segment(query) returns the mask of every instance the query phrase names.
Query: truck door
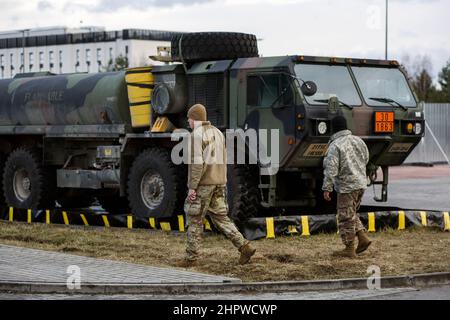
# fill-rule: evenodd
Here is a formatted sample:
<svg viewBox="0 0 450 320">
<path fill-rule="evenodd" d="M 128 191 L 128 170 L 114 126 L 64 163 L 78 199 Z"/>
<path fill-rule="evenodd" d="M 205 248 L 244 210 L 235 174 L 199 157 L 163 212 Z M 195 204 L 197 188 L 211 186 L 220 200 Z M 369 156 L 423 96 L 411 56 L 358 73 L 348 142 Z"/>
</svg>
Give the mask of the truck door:
<svg viewBox="0 0 450 320">
<path fill-rule="evenodd" d="M 258 132 L 259 129 L 267 129 L 267 142 L 262 142 L 263 145 L 267 145 L 267 155 L 272 157 L 272 150 L 279 153 L 278 160 L 281 165 L 291 148 L 295 143 L 295 94 L 293 82 L 289 76 L 284 73 L 270 72 L 249 72 L 246 77 L 246 86 L 241 86 L 243 92 L 238 95 L 241 97 L 245 96 L 245 118 L 243 126 L 245 130 L 254 129 Z M 277 131 L 278 133 L 278 145 L 270 144 L 271 137 Z"/>
</svg>

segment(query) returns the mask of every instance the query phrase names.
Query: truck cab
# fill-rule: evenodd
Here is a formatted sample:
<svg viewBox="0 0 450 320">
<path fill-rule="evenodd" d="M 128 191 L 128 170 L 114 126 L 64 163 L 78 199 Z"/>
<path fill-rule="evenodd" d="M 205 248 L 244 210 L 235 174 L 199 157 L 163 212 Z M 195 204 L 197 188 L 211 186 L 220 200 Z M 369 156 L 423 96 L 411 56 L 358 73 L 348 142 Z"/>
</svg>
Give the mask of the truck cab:
<svg viewBox="0 0 450 320">
<path fill-rule="evenodd" d="M 424 123 L 423 104 L 419 103 L 408 81 L 405 73 L 396 61 L 325 57 L 297 56 L 255 57 L 230 60 L 198 62 L 187 70 L 189 85 L 189 103 L 205 103 L 213 124 L 223 129 L 268 130 L 268 139 L 258 143 L 278 153 L 276 174 L 264 174 L 257 151 L 247 146 L 247 152 L 253 153 L 257 163 L 230 164 L 230 207 L 234 209 L 236 203 L 249 202 L 245 197 L 253 199 L 253 206 L 259 208 L 250 210 L 251 204 L 246 205 L 246 212 L 234 212 L 233 217 L 249 217 L 248 210 L 255 213 L 266 209 L 284 212 L 294 212 L 300 207 L 320 208 L 323 212 L 321 196 L 322 164 L 333 129 L 331 125 L 332 118 L 338 115 L 344 116 L 352 133 L 363 138 L 370 152 L 370 160 L 367 168 L 368 184 L 382 184 L 380 196 L 375 199 L 387 202 L 388 168 L 403 163 L 424 135 Z M 238 196 L 232 189 L 233 184 L 235 189 L 252 190 L 253 195 Z M 276 144 L 269 136 L 276 131 L 277 135 Z M 312 85 L 315 91 L 305 90 L 305 85 Z M 239 184 L 244 184 L 245 188 L 238 188 Z M 206 94 L 198 95 L 203 89 Z M 381 179 L 376 176 L 382 173 Z"/>
</svg>

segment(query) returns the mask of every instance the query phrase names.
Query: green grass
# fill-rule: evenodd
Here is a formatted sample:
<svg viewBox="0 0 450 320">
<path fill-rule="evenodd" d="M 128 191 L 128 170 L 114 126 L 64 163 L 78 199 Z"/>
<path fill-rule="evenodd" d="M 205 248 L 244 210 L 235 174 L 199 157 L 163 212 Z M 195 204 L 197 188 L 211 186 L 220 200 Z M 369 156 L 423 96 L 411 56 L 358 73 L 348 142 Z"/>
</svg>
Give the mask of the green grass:
<svg viewBox="0 0 450 320">
<path fill-rule="evenodd" d="M 381 268 L 382 276 L 421 273 L 450 271 L 450 233 L 430 228 L 416 228 L 401 231 L 388 230 L 370 235 L 374 242 L 367 252 L 355 259 L 337 259 L 331 256 L 332 251 L 343 248 L 339 236 L 335 234 L 321 234 L 308 237 L 292 236 L 258 240 L 253 242 L 257 252 L 250 264 L 242 266 L 238 264 L 239 253 L 222 235 L 211 235 L 203 238 L 202 253 L 199 266 L 192 269 L 196 271 L 239 278 L 245 281 L 267 281 L 325 279 L 368 276 L 367 268 L 374 264 Z M 89 227 L 71 227 L 52 225 L 0 222 L 0 243 L 4 244 L 69 253 L 79 255 L 164 267 L 175 267 L 177 262 L 184 257 L 185 243 L 185 235 L 175 235 L 159 231 L 97 228 Z"/>
</svg>

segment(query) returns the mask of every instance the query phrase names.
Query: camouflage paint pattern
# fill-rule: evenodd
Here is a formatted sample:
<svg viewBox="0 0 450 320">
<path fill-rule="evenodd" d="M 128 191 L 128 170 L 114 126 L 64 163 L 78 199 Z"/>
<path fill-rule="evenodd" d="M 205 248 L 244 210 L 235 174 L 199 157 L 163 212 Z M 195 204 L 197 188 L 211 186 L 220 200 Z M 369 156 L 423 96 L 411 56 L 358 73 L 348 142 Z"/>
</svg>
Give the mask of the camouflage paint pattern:
<svg viewBox="0 0 450 320">
<path fill-rule="evenodd" d="M 332 192 L 334 188 L 339 193 L 350 193 L 354 191 L 367 188 L 367 183 L 366 166 L 369 159 L 369 155 L 367 147 L 362 139 L 351 134 L 350 130 L 342 130 L 333 135 L 324 161 L 324 180 L 322 190 Z"/>
<path fill-rule="evenodd" d="M 207 61 L 190 65 L 188 71 L 188 92 L 195 86 L 203 86 L 208 97 L 220 96 L 224 106 L 223 113 L 226 128 L 235 129 L 279 129 L 280 170 L 295 170 L 310 173 L 313 178 L 320 173 L 324 154 L 305 155 L 308 148 L 315 144 L 326 146 L 331 136 L 329 131 L 322 135 L 317 132 L 317 123 L 322 120 L 328 123 L 337 115 L 342 115 L 346 118 L 349 129 L 366 142 L 370 155 L 369 164 L 376 166 L 389 166 L 401 164 L 420 141 L 423 133 L 417 135 L 405 133 L 406 123 L 410 121 L 419 122 L 424 126 L 423 104 L 419 104 L 406 110 L 390 106 L 379 108 L 370 107 L 362 98 L 362 105 L 351 109 L 343 106 L 321 105 L 309 105 L 300 89 L 300 83 L 293 81 L 291 85 L 293 92 L 292 104 L 277 108 L 247 106 L 248 75 L 275 73 L 295 76 L 295 66 L 299 64 L 341 65 L 349 67 L 355 65 L 373 66 L 383 68 L 399 68 L 398 64 L 392 61 L 322 57 L 294 56 L 245 58 L 235 60 Z M 53 136 L 89 137 L 101 145 L 102 141 L 95 138 L 111 137 L 118 138 L 125 135 L 131 139 L 149 137 L 142 133 L 132 133 L 130 113 L 125 80 L 125 72 L 60 75 L 25 75 L 8 80 L 0 80 L 0 135 L 31 134 Z M 394 112 L 395 128 L 394 133 L 374 133 L 374 113 L 381 110 Z M 189 82 L 191 78 L 205 74 L 217 74 L 223 78 L 223 87 L 214 92 L 216 83 L 198 82 Z M 184 114 L 170 116 L 182 118 Z M 352 80 L 356 83 L 353 75 Z"/>
<path fill-rule="evenodd" d="M 398 64 L 391 61 L 379 60 L 299 56 L 284 56 L 278 57 L 244 58 L 235 61 L 227 60 L 196 63 L 187 72 L 192 75 L 196 74 L 222 72 L 229 78 L 229 91 L 225 113 L 227 127 L 232 128 L 278 129 L 280 133 L 279 143 L 281 168 L 321 168 L 322 156 L 305 157 L 304 153 L 312 143 L 327 144 L 331 134 L 319 135 L 315 132 L 316 120 L 330 120 L 338 113 L 346 117 L 349 129 L 355 134 L 369 141 L 370 161 L 375 165 L 399 165 L 404 161 L 420 140 L 423 134 L 417 136 L 404 134 L 402 124 L 408 121 L 424 121 L 422 105 L 404 110 L 400 108 L 385 107 L 381 109 L 395 112 L 395 132 L 391 134 L 373 134 L 373 119 L 375 108 L 363 104 L 350 110 L 341 106 L 336 113 L 331 113 L 327 105 L 313 106 L 309 105 L 297 84 L 293 82 L 294 90 L 294 104 L 281 108 L 263 108 L 247 106 L 247 76 L 256 73 L 282 73 L 295 75 L 294 67 L 298 64 L 344 65 L 349 66 L 357 65 L 376 66 L 386 68 L 399 68 Z M 29 130 L 24 126 L 75 126 L 71 131 L 81 130 L 78 125 L 122 125 L 121 131 L 131 132 L 129 128 L 131 123 L 124 72 L 111 73 L 55 75 L 45 76 L 40 73 L 0 81 L 0 132 L 12 134 Z M 412 147 L 403 152 L 388 152 L 395 143 L 410 143 Z M 92 127 L 94 133 L 116 129 Z M 60 131 L 65 129 L 44 127 L 44 131 Z M 11 128 L 1 128 L 1 126 L 15 126 Z M 45 134 L 42 130 L 36 133 Z"/>
<path fill-rule="evenodd" d="M 187 236 L 186 259 L 191 261 L 198 259 L 200 249 L 201 237 L 203 230 L 203 220 L 206 214 L 208 213 L 213 223 L 219 231 L 225 235 L 233 244 L 238 249 L 249 242 L 242 235 L 228 216 L 228 208 L 226 198 L 226 187 L 217 185 L 200 185 L 197 190 L 197 199 L 191 203 L 186 199 L 184 208 L 186 213 L 188 229 L 187 230 Z"/>
<path fill-rule="evenodd" d="M 304 153 L 311 144 L 327 144 L 331 134 L 328 132 L 322 136 L 316 133 L 316 121 L 330 121 L 335 115 L 343 115 L 346 119 L 350 130 L 356 135 L 369 142 L 370 160 L 374 165 L 400 165 L 420 141 L 423 134 L 415 135 L 405 134 L 404 127 L 407 121 L 420 122 L 424 125 L 423 104 L 417 103 L 416 107 L 411 107 L 406 110 L 396 107 L 370 107 L 363 101 L 361 106 L 350 109 L 340 105 L 335 112 L 331 112 L 328 105 L 309 105 L 299 87 L 295 84 L 295 103 L 291 106 L 287 106 L 283 108 L 261 108 L 247 106 L 247 77 L 254 74 L 279 73 L 287 73 L 295 76 L 294 66 L 299 64 L 343 65 L 348 67 L 353 66 L 368 66 L 399 69 L 405 75 L 404 71 L 395 61 L 364 59 L 300 56 L 248 58 L 239 59 L 230 67 L 229 122 L 229 128 L 267 128 L 280 130 L 280 166 L 286 168 L 321 168 L 323 156 L 305 157 Z M 395 131 L 389 134 L 374 133 L 374 111 L 394 111 Z M 395 143 L 410 143 L 411 147 L 403 152 L 388 152 Z"/>
<path fill-rule="evenodd" d="M 30 77 L 22 77 L 0 81 L 0 126 L 34 126 L 41 125 L 45 126 L 74 125 L 131 124 L 125 78 L 125 72 L 110 72 L 112 73 L 58 75 Z"/>
<path fill-rule="evenodd" d="M 364 195 L 364 190 L 357 190 L 350 193 L 338 193 L 337 200 L 337 217 L 339 233 L 344 244 L 347 245 L 354 241 L 356 236 L 357 232 L 366 230 L 360 220 L 359 214 L 357 212 L 359 209 L 363 195 Z"/>
</svg>

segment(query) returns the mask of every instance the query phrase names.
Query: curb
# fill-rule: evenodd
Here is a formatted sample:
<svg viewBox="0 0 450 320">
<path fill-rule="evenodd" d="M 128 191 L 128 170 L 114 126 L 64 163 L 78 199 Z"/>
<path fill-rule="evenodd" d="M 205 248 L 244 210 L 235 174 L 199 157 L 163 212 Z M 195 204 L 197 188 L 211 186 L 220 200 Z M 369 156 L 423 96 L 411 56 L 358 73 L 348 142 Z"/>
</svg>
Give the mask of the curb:
<svg viewBox="0 0 450 320">
<path fill-rule="evenodd" d="M 0 282 L 0 292 L 5 293 L 40 294 L 140 294 L 167 295 L 206 294 L 253 293 L 305 291 L 327 291 L 334 290 L 367 289 L 367 278 L 351 278 L 349 279 L 323 280 L 305 281 L 271 282 L 239 283 L 229 283 L 219 284 L 215 283 L 187 284 L 82 284 L 80 289 L 68 289 L 66 283 L 8 282 Z M 450 284 L 450 272 L 420 274 L 400 276 L 384 277 L 380 279 L 382 288 L 405 287 L 421 287 Z"/>
</svg>

